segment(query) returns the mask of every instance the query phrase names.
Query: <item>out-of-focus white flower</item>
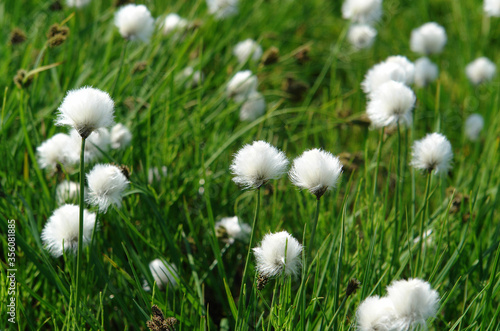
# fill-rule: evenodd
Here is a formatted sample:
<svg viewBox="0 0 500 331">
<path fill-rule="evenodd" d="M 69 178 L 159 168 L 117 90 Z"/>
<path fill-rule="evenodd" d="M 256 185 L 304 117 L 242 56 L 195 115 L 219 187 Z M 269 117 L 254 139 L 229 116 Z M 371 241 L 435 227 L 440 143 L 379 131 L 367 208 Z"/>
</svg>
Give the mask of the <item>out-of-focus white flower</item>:
<svg viewBox="0 0 500 331">
<path fill-rule="evenodd" d="M 483 9 L 486 15 L 489 16 L 496 17 L 500 17 L 500 1 L 498 0 L 484 0 L 483 5 Z"/>
<path fill-rule="evenodd" d="M 87 6 L 89 3 L 90 5 L 91 0 L 66 0 L 66 3 L 68 7 L 72 7 L 81 8 Z"/>
<path fill-rule="evenodd" d="M 102 128 L 91 133 L 86 140 L 85 148 L 84 153 L 84 158 L 85 163 L 92 162 L 102 157 L 102 152 L 107 152 L 109 149 L 111 141 L 109 130 Z M 72 164 L 77 164 L 80 159 L 80 155 L 81 143 L 82 139 L 76 130 L 72 129 L 70 132 L 70 140 L 67 145 L 65 149 L 65 154 L 68 162 Z"/>
<path fill-rule="evenodd" d="M 235 217 L 229 217 L 223 218 L 215 224 L 215 228 L 217 236 L 224 238 L 224 240 L 231 244 L 233 244 L 235 240 L 239 240 L 245 243 L 247 243 L 249 239 L 251 231 L 251 226 L 245 223 L 240 223 L 238 217 L 234 216 Z"/>
<path fill-rule="evenodd" d="M 496 65 L 486 57 L 480 57 L 470 63 L 466 67 L 466 74 L 468 78 L 473 84 L 477 85 L 483 83 L 483 82 L 492 80 L 495 74 L 496 70 Z"/>
<path fill-rule="evenodd" d="M 177 279 L 179 279 L 178 275 L 177 270 L 173 265 L 166 263 L 160 259 L 155 259 L 149 264 L 149 268 L 153 276 L 154 280 L 159 288 L 159 289 L 163 289 L 167 287 L 173 288 L 177 288 Z M 149 285 L 148 287 L 146 283 L 145 290 L 150 290 Z"/>
<path fill-rule="evenodd" d="M 398 63 L 394 62 L 388 62 L 384 61 L 376 65 L 369 70 L 365 76 L 364 80 L 361 84 L 363 91 L 370 96 L 373 93 L 383 84 L 391 80 L 403 83 L 407 81 L 405 69 Z"/>
<path fill-rule="evenodd" d="M 239 117 L 241 121 L 253 121 L 255 120 L 264 114 L 266 107 L 266 103 L 264 98 L 261 93 L 256 92 L 252 92 L 249 96 L 247 100 L 242 105 L 240 110 Z"/>
<path fill-rule="evenodd" d="M 426 55 L 443 52 L 442 51 L 447 41 L 446 32 L 444 28 L 438 24 L 434 22 L 429 22 L 413 30 L 411 34 L 410 45 L 411 50 L 418 53 Z"/>
<path fill-rule="evenodd" d="M 247 39 L 236 44 L 234 48 L 233 53 L 237 58 L 240 63 L 246 62 L 249 58 L 255 62 L 259 60 L 262 57 L 263 51 L 260 45 L 255 41 L 251 39 Z"/>
<path fill-rule="evenodd" d="M 41 238 L 51 255 L 55 257 L 59 257 L 63 255 L 63 251 L 65 252 L 76 253 L 78 249 L 79 225 L 79 208 L 77 205 L 67 204 L 55 210 L 52 215 L 48 220 L 41 234 Z M 85 210 L 84 209 L 83 222 L 82 247 L 84 247 L 90 242 L 96 219 L 96 215 Z"/>
<path fill-rule="evenodd" d="M 371 99 L 368 103 L 366 112 L 371 122 L 373 127 L 378 128 L 389 126 L 394 126 L 398 124 L 409 126 L 412 122 L 412 114 L 411 112 L 415 104 L 416 98 L 414 92 L 408 87 L 402 83 L 394 81 L 389 81 L 380 86 L 372 95 Z"/>
<path fill-rule="evenodd" d="M 438 73 L 438 69 L 437 65 L 432 62 L 426 57 L 422 57 L 415 61 L 415 84 L 419 87 L 423 87 L 436 80 Z"/>
<path fill-rule="evenodd" d="M 66 180 L 62 182 L 57 186 L 56 191 L 56 199 L 58 204 L 61 205 L 65 203 L 75 202 L 76 204 L 78 201 L 80 191 L 78 183 Z M 84 189 L 84 196 L 86 197 L 87 193 L 87 189 Z"/>
<path fill-rule="evenodd" d="M 367 24 L 354 24 L 350 26 L 347 37 L 350 43 L 354 48 L 358 49 L 362 49 L 369 48 L 373 45 L 377 32 L 374 28 Z"/>
<path fill-rule="evenodd" d="M 278 179 L 287 171 L 288 161 L 284 153 L 268 143 L 264 141 L 254 141 L 251 145 L 247 144 L 235 154 L 230 169 L 235 176 L 232 180 L 245 188 L 259 188 L 271 179 Z"/>
<path fill-rule="evenodd" d="M 162 25 L 162 30 L 165 35 L 169 34 L 175 31 L 181 31 L 185 30 L 188 26 L 189 22 L 185 19 L 180 17 L 178 14 L 174 13 L 169 13 L 166 17 Z"/>
<path fill-rule="evenodd" d="M 301 260 L 300 258 L 303 247 L 299 242 L 286 231 L 282 231 L 282 232 L 266 234 L 258 247 L 253 248 L 253 251 L 256 258 L 256 268 L 260 276 L 267 278 L 275 277 L 283 273 L 288 276 L 291 275 L 297 275 L 301 265 Z"/>
<path fill-rule="evenodd" d="M 132 139 L 132 134 L 128 128 L 122 124 L 118 122 L 111 130 L 110 136 L 111 140 L 111 147 L 114 149 L 123 148 L 129 145 Z"/>
<path fill-rule="evenodd" d="M 306 189 L 319 199 L 326 191 L 335 188 L 342 172 L 342 165 L 338 157 L 333 156 L 331 153 L 318 149 L 313 149 L 304 152 L 302 155 L 294 159 L 292 166 L 289 172 L 289 176 L 292 183 L 302 189 Z"/>
<path fill-rule="evenodd" d="M 129 4 L 119 8 L 115 15 L 114 22 L 123 38 L 130 40 L 140 40 L 144 42 L 148 42 L 154 30 L 154 20 L 148 8 L 144 5 Z"/>
<path fill-rule="evenodd" d="M 484 121 L 483 117 L 479 114 L 471 114 L 467 119 L 465 123 L 465 133 L 468 139 L 472 141 L 474 141 L 478 140 L 480 132 L 481 132 L 484 126 Z"/>
<path fill-rule="evenodd" d="M 154 181 L 158 181 L 162 178 L 160 177 L 166 177 L 167 175 L 167 168 L 166 166 L 162 166 L 160 170 L 158 167 L 156 167 L 150 168 L 148 171 L 148 182 L 150 185 L 153 184 Z"/>
<path fill-rule="evenodd" d="M 352 20 L 353 22 L 362 23 L 373 23 L 377 21 L 381 18 L 382 12 L 382 0 L 345 0 L 342 6 L 342 12 L 343 18 Z"/>
<path fill-rule="evenodd" d="M 404 70 L 405 74 L 405 79 L 403 83 L 404 83 L 408 86 L 414 83 L 415 69 L 415 65 L 404 56 L 398 55 L 394 55 L 396 56 L 391 56 L 386 59 L 386 62 L 399 64 Z"/>
<path fill-rule="evenodd" d="M 37 147 L 37 153 L 39 166 L 43 169 L 47 168 L 53 170 L 57 169 L 58 164 L 64 164 L 68 161 L 66 153 L 66 147 L 71 139 L 67 134 L 59 133 L 50 138 Z"/>
<path fill-rule="evenodd" d="M 414 142 L 412 150 L 412 158 L 411 165 L 417 169 L 424 170 L 430 172 L 434 171 L 436 175 L 446 174 L 451 167 L 451 162 L 453 155 L 451 144 L 445 136 L 439 133 L 432 133 L 427 135 L 422 139 Z"/>
<path fill-rule="evenodd" d="M 113 123 L 114 113 L 114 103 L 108 93 L 92 87 L 85 87 L 78 89 L 69 91 L 58 109 L 59 113 L 56 121 L 56 125 L 68 125 L 77 130 L 80 135 L 85 139 L 94 131 L 100 128 L 110 127 Z"/>
<path fill-rule="evenodd" d="M 214 15 L 214 17 L 218 19 L 222 19 L 233 16 L 238 14 L 238 6 L 239 0 L 206 0 L 208 8 L 210 14 Z"/>
<path fill-rule="evenodd" d="M 124 191 L 128 186 L 128 180 L 119 168 L 113 165 L 107 164 L 96 164 L 89 174 L 87 174 L 87 178 L 89 189 L 87 201 L 90 205 L 98 206 L 100 212 L 106 212 L 109 206 L 113 204 L 119 207 L 121 206 L 122 196 Z"/>
<path fill-rule="evenodd" d="M 195 71 L 193 67 L 189 66 L 184 69 L 178 74 L 177 79 L 179 83 L 184 84 L 184 85 L 186 89 L 193 88 L 194 88 L 200 85 L 204 80 L 204 76 L 202 72 L 197 70 Z"/>
<path fill-rule="evenodd" d="M 418 279 L 411 279 L 407 280 L 394 281 L 387 289 L 388 298 L 393 303 L 397 318 L 403 327 L 401 330 L 407 330 L 411 327 L 414 327 L 418 324 L 425 326 L 427 319 L 435 316 L 438 308 L 439 296 L 438 292 L 432 289 L 428 282 Z"/>
<path fill-rule="evenodd" d="M 226 93 L 228 98 L 232 98 L 235 102 L 243 102 L 253 93 L 257 91 L 257 87 L 258 81 L 256 76 L 252 74 L 251 70 L 244 70 L 236 73 L 229 82 L 226 88 Z"/>
<path fill-rule="evenodd" d="M 360 331 L 403 331 L 399 329 L 396 317 L 396 311 L 393 303 L 389 298 L 374 296 L 365 299 L 359 306 L 356 313 L 357 324 Z"/>
</svg>

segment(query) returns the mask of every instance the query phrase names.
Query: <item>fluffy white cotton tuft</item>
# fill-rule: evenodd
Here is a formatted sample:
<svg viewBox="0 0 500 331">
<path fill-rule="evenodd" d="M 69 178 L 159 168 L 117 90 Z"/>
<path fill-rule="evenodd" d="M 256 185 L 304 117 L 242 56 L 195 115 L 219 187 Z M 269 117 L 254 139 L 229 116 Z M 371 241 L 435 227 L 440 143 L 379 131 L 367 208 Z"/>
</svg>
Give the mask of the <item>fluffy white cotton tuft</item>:
<svg viewBox="0 0 500 331">
<path fill-rule="evenodd" d="M 255 141 L 250 145 L 246 145 L 235 154 L 233 161 L 230 167 L 231 172 L 236 176 L 232 180 L 245 188 L 259 188 L 271 179 L 278 179 L 287 171 L 288 161 L 284 153 L 268 143 L 264 141 Z"/>
<path fill-rule="evenodd" d="M 110 134 L 108 130 L 104 128 L 101 128 L 90 134 L 86 140 L 84 153 L 85 163 L 92 162 L 102 157 L 102 152 L 106 153 L 109 149 L 111 141 Z M 75 129 L 70 130 L 70 140 L 65 149 L 65 154 L 69 163 L 74 164 L 79 163 L 82 138 Z"/>
<path fill-rule="evenodd" d="M 218 19 L 222 19 L 230 17 L 238 14 L 238 4 L 239 0 L 206 0 L 210 15 L 211 13 L 214 17 Z"/>
<path fill-rule="evenodd" d="M 444 47 L 447 41 L 447 37 L 446 32 L 444 28 L 438 24 L 434 22 L 430 22 L 423 25 L 418 28 L 413 30 L 411 34 L 410 45 L 411 50 L 417 53 L 427 55 L 431 54 L 440 53 Z"/>
<path fill-rule="evenodd" d="M 56 121 L 56 125 L 68 125 L 76 129 L 83 138 L 87 138 L 92 132 L 100 128 L 110 127 L 113 123 L 114 113 L 114 103 L 108 93 L 92 87 L 85 87 L 78 89 L 69 91 L 58 109 L 59 112 Z"/>
<path fill-rule="evenodd" d="M 91 0 L 66 0 L 66 3 L 68 7 L 82 8 L 90 4 Z"/>
<path fill-rule="evenodd" d="M 350 26 L 347 37 L 351 45 L 355 48 L 359 50 L 360 49 L 370 48 L 374 43 L 377 32 L 374 28 L 369 25 L 365 24 L 354 24 Z"/>
<path fill-rule="evenodd" d="M 377 21 L 381 18 L 382 12 L 382 0 L 344 0 L 342 7 L 342 14 L 344 19 L 349 19 L 357 23 L 373 23 Z"/>
<path fill-rule="evenodd" d="M 483 5 L 483 9 L 484 11 L 487 16 L 496 17 L 500 17 L 500 1 L 498 0 L 484 0 Z"/>
<path fill-rule="evenodd" d="M 466 69 L 466 74 L 468 78 L 473 84 L 477 85 L 482 83 L 488 81 L 492 80 L 496 72 L 496 65 L 486 57 L 480 57 L 467 65 L 465 71 Z"/>
<path fill-rule="evenodd" d="M 249 58 L 254 62 L 258 61 L 262 56 L 263 52 L 262 47 L 255 41 L 251 39 L 247 39 L 238 43 L 237 43 L 233 50 L 233 54 L 237 57 L 239 63 L 245 63 Z"/>
<path fill-rule="evenodd" d="M 472 141 L 477 141 L 479 137 L 479 135 L 482 130 L 484 126 L 484 121 L 483 117 L 479 114 L 471 114 L 467 119 L 465 123 L 465 133 L 468 139 Z"/>
<path fill-rule="evenodd" d="M 120 123 L 118 123 L 112 128 L 110 133 L 111 145 L 112 148 L 115 149 L 123 148 L 127 146 L 131 143 L 132 138 L 132 134 L 130 130 L 124 125 Z"/>
<path fill-rule="evenodd" d="M 250 237 L 251 229 L 250 225 L 244 223 L 240 223 L 238 217 L 234 216 L 235 217 L 229 217 L 223 218 L 215 224 L 215 227 L 217 235 L 223 237 L 228 243 L 232 244 L 235 240 L 239 240 L 246 243 L 248 242 Z"/>
<path fill-rule="evenodd" d="M 155 22 L 148 8 L 144 5 L 129 4 L 119 8 L 115 15 L 114 22 L 120 33 L 125 39 L 132 40 L 140 40 L 144 42 L 148 42 L 154 30 L 154 24 Z"/>
<path fill-rule="evenodd" d="M 232 98 L 236 102 L 243 102 L 253 93 L 257 91 L 257 87 L 258 81 L 256 76 L 252 74 L 251 70 L 244 70 L 236 73 L 229 82 L 226 88 L 226 93 L 228 98 Z"/>
<path fill-rule="evenodd" d="M 380 86 L 372 95 L 371 99 L 368 103 L 366 112 L 371 122 L 373 127 L 378 128 L 389 126 L 401 125 L 410 126 L 412 122 L 412 110 L 415 104 L 416 100 L 415 94 L 410 88 L 403 84 L 395 81 L 389 81 Z"/>
<path fill-rule="evenodd" d="M 342 166 L 339 158 L 334 156 L 330 153 L 319 149 L 313 149 L 304 152 L 302 155 L 294 159 L 292 166 L 289 172 L 289 176 L 292 183 L 302 189 L 306 189 L 319 199 L 326 191 L 335 188 L 342 172 Z"/>
<path fill-rule="evenodd" d="M 175 288 L 177 287 L 177 279 L 179 279 L 176 267 L 172 265 L 164 262 L 160 259 L 155 259 L 149 264 L 149 268 L 158 287 L 161 289 L 168 287 Z M 146 290 L 149 290 L 149 287 L 146 287 Z"/>
<path fill-rule="evenodd" d="M 397 62 L 388 62 L 384 61 L 372 67 L 367 73 L 364 80 L 361 84 L 363 91 L 370 96 L 373 93 L 383 84 L 389 81 L 395 81 L 403 83 L 407 81 L 405 69 Z"/>
<path fill-rule="evenodd" d="M 189 22 L 175 13 L 171 13 L 166 16 L 166 17 L 162 25 L 162 32 L 166 35 L 177 31 L 177 32 L 185 30 L 188 26 Z"/>
<path fill-rule="evenodd" d="M 241 121 L 253 121 L 255 120 L 264 114 L 266 107 L 266 103 L 264 98 L 261 93 L 256 92 L 252 92 L 248 97 L 241 107 L 239 117 Z"/>
<path fill-rule="evenodd" d="M 297 275 L 301 265 L 301 253 L 303 248 L 301 244 L 286 231 L 282 231 L 274 234 L 266 234 L 258 247 L 253 248 L 254 254 L 256 258 L 256 268 L 258 271 L 260 276 L 267 278 L 275 277 L 283 273 L 286 275 Z"/>
<path fill-rule="evenodd" d="M 356 317 L 359 331 L 402 331 L 398 328 L 398 324 L 396 318 L 396 311 L 393 303 L 389 298 L 374 296 L 365 299 L 359 306 L 356 313 Z"/>
<path fill-rule="evenodd" d="M 407 85 L 408 86 L 414 83 L 415 69 L 415 65 L 404 56 L 398 55 L 394 55 L 396 56 L 391 56 L 386 59 L 386 62 L 391 63 L 395 63 L 401 66 L 403 69 L 405 73 L 405 79 L 403 83 Z"/>
<path fill-rule="evenodd" d="M 65 203 L 78 203 L 80 189 L 79 187 L 79 183 L 74 182 L 66 180 L 62 182 L 57 186 L 56 191 L 56 200 L 60 206 Z M 84 189 L 84 196 L 87 196 L 87 191 L 88 190 Z"/>
<path fill-rule="evenodd" d="M 37 149 L 38 162 L 41 169 L 45 169 L 56 170 L 58 164 L 65 164 L 69 161 L 66 152 L 66 147 L 71 140 L 70 136 L 62 133 L 60 133 L 55 135 L 41 144 Z"/>
<path fill-rule="evenodd" d="M 432 133 L 427 135 L 422 139 L 414 142 L 412 150 L 412 158 L 411 165 L 417 169 L 424 170 L 429 172 L 433 171 L 437 175 L 446 174 L 451 167 L 451 162 L 453 155 L 451 144 L 445 136 L 439 133 Z"/>
<path fill-rule="evenodd" d="M 63 251 L 65 252 L 76 253 L 78 249 L 79 225 L 79 207 L 71 204 L 66 204 L 55 210 L 52 215 L 48 220 L 42 232 L 41 237 L 44 244 L 52 256 L 59 257 L 63 255 Z M 85 210 L 84 209 L 82 246 L 84 247 L 90 242 L 96 219 L 96 215 Z"/>
<path fill-rule="evenodd" d="M 432 62 L 426 57 L 422 57 L 415 61 L 415 84 L 419 87 L 423 87 L 436 80 L 438 76 L 438 69 L 437 65 Z"/>
<path fill-rule="evenodd" d="M 105 213 L 110 205 L 113 204 L 120 208 L 123 192 L 128 186 L 128 180 L 119 168 L 113 165 L 107 164 L 96 164 L 87 177 L 89 192 L 87 202 L 92 205 L 99 207 L 99 211 Z"/>
</svg>

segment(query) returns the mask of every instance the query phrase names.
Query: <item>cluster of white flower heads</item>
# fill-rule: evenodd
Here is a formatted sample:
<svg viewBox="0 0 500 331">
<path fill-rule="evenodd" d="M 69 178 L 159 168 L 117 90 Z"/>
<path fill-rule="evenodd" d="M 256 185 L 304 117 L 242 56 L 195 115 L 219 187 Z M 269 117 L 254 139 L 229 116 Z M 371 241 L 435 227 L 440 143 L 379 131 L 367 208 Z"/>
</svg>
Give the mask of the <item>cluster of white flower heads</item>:
<svg viewBox="0 0 500 331">
<path fill-rule="evenodd" d="M 439 295 L 437 291 L 433 290 L 428 282 L 418 279 L 411 279 L 407 280 L 394 281 L 387 289 L 388 294 L 387 297 L 369 297 L 362 302 L 357 310 L 357 323 L 360 331 L 371 331 L 375 330 L 384 331 L 398 331 L 411 330 L 420 325 L 425 329 L 427 319 L 435 316 L 437 312 L 439 301 Z"/>
<path fill-rule="evenodd" d="M 439 133 L 432 133 L 427 135 L 422 139 L 414 142 L 412 149 L 412 158 L 411 165 L 417 169 L 432 172 L 437 175 L 446 175 L 451 167 L 451 161 L 453 157 L 452 146 L 446 137 Z"/>
<path fill-rule="evenodd" d="M 271 278 L 279 275 L 283 273 L 288 276 L 298 274 L 301 264 L 301 254 L 303 247 L 299 242 L 286 231 L 282 231 L 282 232 L 266 234 L 258 247 L 253 248 L 253 251 L 256 258 L 256 268 L 260 276 L 267 278 Z"/>
<path fill-rule="evenodd" d="M 480 57 L 475 60 L 467 65 L 465 70 L 467 76 L 471 83 L 478 85 L 484 82 L 492 80 L 496 72 L 496 65 L 492 61 L 485 57 Z"/>
<path fill-rule="evenodd" d="M 172 265 L 165 262 L 160 259 L 156 259 L 149 263 L 149 268 L 153 276 L 154 280 L 157 285 L 159 289 L 163 289 L 167 287 L 173 288 L 177 288 L 178 285 L 177 280 L 179 278 L 176 267 Z M 145 290 L 150 290 L 149 286 L 145 285 Z"/>
<path fill-rule="evenodd" d="M 304 152 L 302 155 L 294 159 L 292 166 L 289 172 L 289 176 L 292 183 L 302 189 L 306 189 L 318 199 L 328 190 L 335 188 L 342 172 L 342 166 L 339 158 L 334 156 L 330 153 L 319 149 L 313 149 Z"/>
<path fill-rule="evenodd" d="M 245 63 L 249 59 L 254 62 L 256 62 L 262 57 L 263 51 L 261 46 L 255 41 L 251 39 L 247 39 L 238 43 L 237 43 L 233 50 L 233 54 L 237 57 L 239 63 Z"/>
<path fill-rule="evenodd" d="M 235 154 L 230 169 L 235 176 L 232 181 L 246 188 L 259 188 L 271 179 L 277 179 L 286 173 L 289 161 L 287 160 L 286 155 L 275 147 L 264 141 L 255 141 L 250 145 L 246 145 Z"/>
<path fill-rule="evenodd" d="M 413 30 L 411 34 L 410 43 L 410 47 L 412 51 L 425 55 L 433 54 L 437 53 L 441 53 L 447 41 L 446 31 L 443 27 L 438 24 L 434 22 L 429 22 Z"/>
<path fill-rule="evenodd" d="M 238 14 L 238 8 L 239 0 L 206 0 L 209 12 L 211 14 L 217 19 L 224 19 Z"/>
<path fill-rule="evenodd" d="M 119 168 L 113 165 L 107 164 L 97 164 L 87 175 L 87 179 L 89 188 L 89 192 L 87 202 L 94 206 L 98 206 L 100 212 L 106 212 L 109 206 L 113 204 L 119 207 L 121 206 L 122 196 L 124 191 L 128 186 L 128 180 Z"/>
<path fill-rule="evenodd" d="M 169 13 L 165 18 L 162 25 L 162 31 L 164 35 L 166 35 L 175 32 L 181 32 L 185 30 L 186 30 L 189 25 L 189 21 L 179 16 L 178 14 L 174 13 Z"/>
<path fill-rule="evenodd" d="M 215 228 L 217 236 L 221 236 L 227 243 L 232 244 L 237 240 L 247 243 L 249 239 L 251 231 L 251 226 L 245 223 L 240 222 L 238 216 L 228 217 L 223 218 L 215 224 Z"/>
<path fill-rule="evenodd" d="M 484 0 L 483 5 L 483 9 L 484 11 L 487 16 L 496 17 L 500 17 L 500 1 L 498 0 Z"/>
<path fill-rule="evenodd" d="M 377 22 L 381 18 L 382 12 L 382 0 L 345 0 L 342 6 L 342 15 L 344 19 L 349 19 L 356 23 L 367 23 L 369 24 Z"/>
<path fill-rule="evenodd" d="M 43 169 L 56 170 L 59 164 L 65 165 L 68 161 L 66 149 L 71 139 L 67 134 L 59 133 L 50 138 L 37 147 L 37 154 L 39 166 Z"/>
<path fill-rule="evenodd" d="M 361 84 L 362 89 L 369 97 L 383 84 L 389 81 L 397 81 L 409 85 L 414 82 L 415 70 L 415 65 L 404 56 L 390 56 L 384 61 L 376 65 L 369 70 L 365 76 L 365 78 Z"/>
<path fill-rule="evenodd" d="M 63 252 L 76 253 L 78 249 L 79 225 L 79 208 L 77 205 L 67 204 L 55 210 L 50 218 L 49 218 L 42 231 L 41 238 L 44 244 L 51 255 L 55 257 L 59 257 L 63 255 Z M 90 242 L 96 219 L 96 215 L 84 209 L 83 222 L 82 247 L 84 247 Z"/>
<path fill-rule="evenodd" d="M 350 43 L 354 48 L 359 50 L 369 48 L 373 45 L 377 32 L 374 28 L 367 24 L 354 24 L 350 26 L 347 37 Z"/>
<path fill-rule="evenodd" d="M 58 109 L 59 113 L 56 121 L 56 125 L 67 125 L 73 127 L 83 138 L 87 138 L 92 132 L 100 128 L 110 127 L 114 121 L 114 103 L 108 93 L 92 87 L 84 87 L 79 89 L 69 91 Z"/>
<path fill-rule="evenodd" d="M 114 22 L 123 38 L 130 40 L 140 40 L 144 42 L 148 42 L 154 30 L 154 25 L 155 21 L 147 7 L 144 5 L 129 4 L 119 8 L 115 15 Z"/>
<path fill-rule="evenodd" d="M 483 117 L 479 114 L 472 114 L 466 119 L 465 126 L 465 134 L 468 139 L 472 141 L 477 141 L 479 138 L 480 133 L 482 130 L 484 126 L 484 121 Z"/>
<path fill-rule="evenodd" d="M 128 127 L 120 123 L 118 123 L 113 127 L 112 128 L 110 133 L 111 147 L 114 149 L 119 149 L 127 147 L 131 142 L 132 140 L 132 134 Z"/>
<path fill-rule="evenodd" d="M 415 61 L 415 85 L 419 87 L 423 87 L 431 83 L 437 79 L 439 71 L 437 65 L 435 64 L 426 57 L 422 57 Z"/>
</svg>

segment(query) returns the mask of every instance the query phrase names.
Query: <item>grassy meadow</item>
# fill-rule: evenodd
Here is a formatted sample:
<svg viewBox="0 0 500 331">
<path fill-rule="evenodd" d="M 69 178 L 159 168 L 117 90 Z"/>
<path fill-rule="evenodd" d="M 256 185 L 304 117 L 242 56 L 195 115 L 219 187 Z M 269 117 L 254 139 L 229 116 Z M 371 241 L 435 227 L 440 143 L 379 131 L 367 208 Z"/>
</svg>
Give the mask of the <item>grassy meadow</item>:
<svg viewBox="0 0 500 331">
<path fill-rule="evenodd" d="M 341 17 L 342 1 L 240 0 L 238 15 L 219 21 L 209 14 L 204 0 L 170 1 L 141 1 L 159 21 L 172 11 L 194 23 L 182 36 L 163 35 L 158 25 L 149 42 L 125 41 L 114 25 L 115 2 L 92 0 L 87 7 L 54 9 L 48 0 L 1 1 L 0 97 L 0 229 L 7 234 L 8 220 L 16 220 L 16 323 L 7 321 L 7 285 L 1 286 L 0 330 L 146 330 L 153 303 L 168 317 L 177 318 L 176 330 L 356 330 L 356 309 L 367 296 L 386 294 L 386 288 L 393 280 L 419 278 L 429 282 L 440 298 L 437 316 L 428 321 L 429 330 L 500 330 L 500 170 L 499 77 L 476 86 L 468 81 L 464 66 L 483 55 L 499 65 L 500 18 L 484 16 L 481 1 L 383 1 L 383 16 L 375 26 L 378 33 L 373 47 L 357 51 L 346 40 L 350 22 Z M 68 128 L 55 125 L 57 110 L 68 90 L 90 85 L 109 93 L 115 103 L 115 122 L 125 124 L 134 135 L 129 147 L 107 151 L 98 162 L 125 165 L 130 169 L 130 184 L 119 207 L 97 215 L 99 226 L 94 242 L 83 251 L 82 284 L 79 306 L 75 304 L 75 255 L 53 258 L 44 247 L 40 232 L 57 207 L 56 186 L 64 179 L 79 182 L 79 165 L 54 173 L 39 166 L 36 148 L 58 132 L 68 133 Z M 264 140 L 286 153 L 290 162 L 306 150 L 319 147 L 339 157 L 344 165 L 340 183 L 317 202 L 314 196 L 293 186 L 286 175 L 261 187 L 253 247 L 269 232 L 287 231 L 304 244 L 303 264 L 298 277 L 278 277 L 257 291 L 254 254 L 250 254 L 250 274 L 245 284 L 241 284 L 249 245 L 239 241 L 229 244 L 217 236 L 214 224 L 223 217 L 239 216 L 240 221 L 252 225 L 258 197 L 257 190 L 244 190 L 234 183 L 229 169 L 235 152 L 256 140 Z M 439 79 L 423 88 L 412 86 L 417 99 L 411 128 L 371 129 L 365 115 L 367 99 L 360 86 L 368 69 L 392 55 L 403 55 L 413 62 L 421 56 L 410 50 L 409 39 L 413 29 L 433 20 L 445 28 L 448 40 L 443 52 L 428 57 L 439 66 Z M 450 172 L 444 176 L 429 176 L 409 166 L 413 142 L 432 132 L 440 132 L 450 140 L 454 156 Z M 266 100 L 266 113 L 252 121 L 239 121 L 240 104 L 226 98 L 227 81 L 239 70 L 250 70 L 259 78 L 258 90 Z M 258 42 L 266 54 L 274 46 L 279 52 L 276 60 L 239 63 L 232 52 L 235 44 L 250 37 Z M 148 264 L 159 257 L 177 268 L 179 286 L 157 287 Z M 477 141 L 470 141 L 464 134 L 465 119 L 474 112 L 482 115 L 486 124 Z M 48 45 L 47 30 L 56 22 L 70 29 L 66 40 L 55 48 Z M 177 78 L 187 65 L 203 72 L 204 82 L 192 88 Z M 1 236 L 1 283 L 6 285 L 8 245 L 7 236 Z M 23 29 L 27 39 L 18 45 L 9 42 L 13 28 Z M 18 87 L 13 81 L 19 70 L 36 71 Z M 347 297 L 345 289 L 353 277 L 361 282 L 359 290 Z M 313 244 L 309 240 L 317 206 L 320 215 Z M 149 168 L 167 168 L 149 181 Z M 97 162 L 86 164 L 86 173 Z M 430 234 L 421 243 L 421 232 Z"/>
</svg>

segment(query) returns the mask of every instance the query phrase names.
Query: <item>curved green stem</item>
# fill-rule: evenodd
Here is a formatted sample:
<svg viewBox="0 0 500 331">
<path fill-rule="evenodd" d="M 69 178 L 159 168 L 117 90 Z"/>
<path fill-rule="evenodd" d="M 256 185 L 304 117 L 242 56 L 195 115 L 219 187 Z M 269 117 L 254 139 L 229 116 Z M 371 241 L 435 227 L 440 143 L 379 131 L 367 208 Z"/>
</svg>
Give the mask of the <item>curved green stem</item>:
<svg viewBox="0 0 500 331">
<path fill-rule="evenodd" d="M 311 233 L 310 242 L 309 240 L 308 256 L 308 260 L 312 262 L 311 258 L 312 250 L 313 246 L 314 248 L 314 241 L 317 225 L 319 217 L 320 203 L 320 198 L 318 198 L 317 201 L 314 219 L 313 218 L 313 223 Z"/>
<path fill-rule="evenodd" d="M 82 138 L 80 160 L 80 177 L 79 212 L 79 223 L 78 246 L 77 258 L 76 281 L 76 286 L 75 307 L 76 317 L 79 325 L 80 315 L 80 308 L 81 282 L 81 276 L 83 247 L 83 227 L 84 205 L 84 183 L 85 173 L 84 169 L 85 167 L 84 158 L 85 144 L 85 140 L 86 139 Z"/>
</svg>

